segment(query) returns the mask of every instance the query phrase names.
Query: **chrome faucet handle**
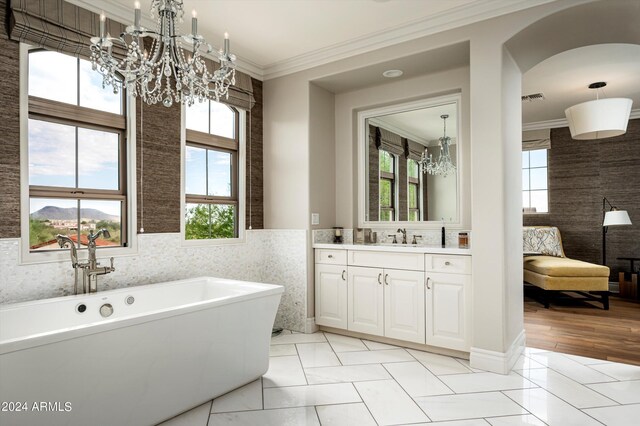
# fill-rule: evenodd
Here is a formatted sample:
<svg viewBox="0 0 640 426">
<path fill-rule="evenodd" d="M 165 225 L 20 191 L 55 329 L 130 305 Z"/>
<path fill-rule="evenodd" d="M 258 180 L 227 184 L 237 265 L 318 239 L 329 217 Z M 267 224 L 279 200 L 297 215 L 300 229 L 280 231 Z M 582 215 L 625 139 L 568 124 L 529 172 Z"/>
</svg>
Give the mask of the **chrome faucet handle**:
<svg viewBox="0 0 640 426">
<path fill-rule="evenodd" d="M 413 237 L 412 242 L 413 245 L 417 245 L 417 240 L 418 238 L 422 239 L 422 235 L 415 235 L 414 233 Z"/>
</svg>

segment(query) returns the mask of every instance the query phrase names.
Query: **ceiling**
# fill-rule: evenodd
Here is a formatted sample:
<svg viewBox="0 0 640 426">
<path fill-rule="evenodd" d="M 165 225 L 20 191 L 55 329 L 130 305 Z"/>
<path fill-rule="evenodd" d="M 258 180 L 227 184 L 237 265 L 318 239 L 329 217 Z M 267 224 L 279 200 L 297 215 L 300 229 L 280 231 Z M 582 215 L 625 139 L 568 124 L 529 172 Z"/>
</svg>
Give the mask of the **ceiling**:
<svg viewBox="0 0 640 426">
<path fill-rule="evenodd" d="M 447 136 L 451 137 L 454 144 L 457 137 L 457 127 L 455 124 L 457 109 L 457 105 L 454 103 L 447 104 L 381 116 L 371 119 L 372 124 L 383 127 L 413 141 L 430 146 L 436 145 L 439 138 L 443 136 L 443 130 L 444 122 L 440 115 L 446 114 L 450 116 L 447 119 Z"/>
<path fill-rule="evenodd" d="M 190 32 L 191 10 L 197 11 L 199 32 L 215 47 L 221 46 L 225 30 L 230 34 L 231 49 L 238 57 L 239 69 L 261 79 L 268 79 L 427 35 L 549 2 L 554 0 L 184 0 L 184 15 L 183 32 Z M 133 0 L 108 0 L 97 2 L 90 0 L 67 0 L 72 3 L 96 12 L 103 11 L 110 17 L 129 24 L 133 19 Z M 140 0 L 144 26 L 156 28 L 149 14 L 151 0 Z"/>
<path fill-rule="evenodd" d="M 266 80 L 427 35 L 549 2 L 555 0 L 184 0 L 183 32 L 189 32 L 191 11 L 197 10 L 199 32 L 216 47 L 220 46 L 225 31 L 229 31 L 232 51 L 238 56 L 238 68 L 260 79 Z M 640 115 L 640 45 L 608 45 L 591 46 L 565 52 L 552 57 L 531 68 L 523 77 L 523 94 L 544 92 L 545 101 L 523 103 L 523 120 L 525 128 L 566 126 L 563 110 L 574 104 L 592 99 L 595 94 L 586 88 L 593 81 L 606 81 L 605 96 L 610 97 L 623 96 L 633 98 L 636 117 Z M 410 56 L 399 58 L 317 79 L 314 83 L 334 93 L 350 91 L 394 81 L 380 76 L 386 69 L 402 69 L 404 79 L 469 65 L 469 43 L 458 43 Z M 91 0 L 66 0 L 97 13 L 103 9 L 108 16 L 123 22 L 132 22 L 134 0 L 106 0 L 99 3 Z M 155 28 L 148 11 L 151 0 L 141 0 L 144 26 Z"/>
<path fill-rule="evenodd" d="M 603 81 L 608 84 L 600 94 L 606 97 L 624 97 L 633 99 L 633 109 L 640 110 L 640 45 L 624 44 L 601 44 L 570 50 L 556 55 L 536 65 L 523 75 L 522 88 L 522 95 L 542 92 L 546 99 L 541 101 L 522 102 L 523 123 L 528 124 L 543 122 L 548 127 L 548 121 L 565 119 L 564 109 L 576 104 L 595 99 L 595 91 L 588 89 L 588 85 L 594 82 Z"/>
</svg>

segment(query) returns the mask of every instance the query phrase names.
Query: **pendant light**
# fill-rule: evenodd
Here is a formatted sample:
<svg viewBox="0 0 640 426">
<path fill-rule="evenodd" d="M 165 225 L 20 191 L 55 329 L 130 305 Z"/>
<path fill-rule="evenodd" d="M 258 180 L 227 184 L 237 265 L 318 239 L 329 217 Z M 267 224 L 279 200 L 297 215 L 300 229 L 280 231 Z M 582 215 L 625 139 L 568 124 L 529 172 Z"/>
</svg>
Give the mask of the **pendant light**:
<svg viewBox="0 0 640 426">
<path fill-rule="evenodd" d="M 632 100 L 627 98 L 611 98 L 599 99 L 599 90 L 607 85 L 605 82 L 596 82 L 589 85 L 589 89 L 596 89 L 596 100 L 581 103 L 566 109 L 565 113 L 569 126 L 572 138 L 578 140 L 602 139 L 622 135 L 626 132 L 632 105 Z"/>
</svg>

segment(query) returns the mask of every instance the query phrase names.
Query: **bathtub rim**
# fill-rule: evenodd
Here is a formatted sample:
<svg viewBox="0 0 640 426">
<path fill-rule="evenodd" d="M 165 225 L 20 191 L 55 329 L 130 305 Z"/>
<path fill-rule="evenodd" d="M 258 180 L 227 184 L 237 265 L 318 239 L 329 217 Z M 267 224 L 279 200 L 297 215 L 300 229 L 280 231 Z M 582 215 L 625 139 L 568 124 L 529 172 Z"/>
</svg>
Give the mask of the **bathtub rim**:
<svg viewBox="0 0 640 426">
<path fill-rule="evenodd" d="M 158 288 L 158 286 L 177 286 L 186 284 L 190 282 L 217 280 L 227 285 L 236 284 L 243 284 L 257 287 L 256 291 L 219 298 L 210 299 L 153 310 L 129 316 L 107 319 L 97 322 L 90 322 L 85 324 L 17 337 L 12 339 L 0 340 L 0 356 L 6 354 L 95 334 L 145 323 L 175 316 L 183 315 L 220 306 L 240 303 L 249 300 L 274 296 L 281 297 L 285 290 L 284 286 L 280 285 L 204 276 L 198 277 L 122 288 L 95 293 L 89 295 L 85 294 L 66 296 L 22 302 L 12 304 L 0 305 L 0 312 L 13 309 L 18 309 L 24 306 L 54 303 L 60 301 L 86 300 L 87 297 L 98 298 L 106 294 L 115 295 L 141 289 Z"/>
</svg>

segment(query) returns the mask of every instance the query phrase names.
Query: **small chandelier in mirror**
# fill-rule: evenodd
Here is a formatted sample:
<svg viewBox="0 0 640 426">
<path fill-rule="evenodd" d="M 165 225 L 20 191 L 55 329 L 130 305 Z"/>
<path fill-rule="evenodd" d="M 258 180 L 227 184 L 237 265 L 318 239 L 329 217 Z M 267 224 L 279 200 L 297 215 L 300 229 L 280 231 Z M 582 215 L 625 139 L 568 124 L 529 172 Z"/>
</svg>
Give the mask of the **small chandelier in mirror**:
<svg viewBox="0 0 640 426">
<path fill-rule="evenodd" d="M 449 116 L 447 113 L 439 117 L 443 119 L 444 127 L 443 136 L 439 138 L 440 153 L 438 158 L 435 162 L 433 159 L 433 155 L 429 153 L 427 148 L 422 152 L 420 163 L 422 167 L 423 173 L 428 173 L 434 175 L 439 175 L 446 177 L 450 174 L 455 172 L 456 168 L 451 159 L 450 152 L 451 138 L 446 135 L 446 120 Z"/>
<path fill-rule="evenodd" d="M 157 18 L 157 26 L 155 31 L 142 27 L 140 23 L 140 2 L 135 2 L 134 25 L 130 26 L 117 38 L 105 33 L 105 17 L 103 13 L 100 18 L 100 36 L 91 38 L 91 58 L 93 69 L 99 71 L 103 76 L 103 86 L 113 86 L 115 93 L 123 86 L 129 93 L 139 97 L 148 104 L 155 104 L 161 102 L 169 108 L 175 101 L 191 105 L 197 100 L 213 99 L 217 101 L 221 98 L 228 97 L 229 87 L 235 84 L 235 56 L 229 52 L 229 39 L 225 32 L 224 48 L 216 52 L 197 31 L 197 20 L 195 10 L 193 13 L 191 34 L 181 35 L 176 32 L 184 14 L 183 0 L 151 0 L 151 18 Z M 221 63 L 217 70 L 209 71 L 204 59 L 203 54 L 210 54 Z M 123 51 L 123 57 L 119 57 L 113 53 L 114 47 Z"/>
</svg>

